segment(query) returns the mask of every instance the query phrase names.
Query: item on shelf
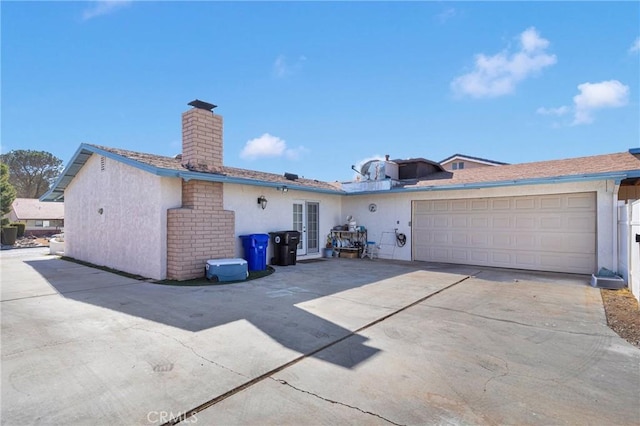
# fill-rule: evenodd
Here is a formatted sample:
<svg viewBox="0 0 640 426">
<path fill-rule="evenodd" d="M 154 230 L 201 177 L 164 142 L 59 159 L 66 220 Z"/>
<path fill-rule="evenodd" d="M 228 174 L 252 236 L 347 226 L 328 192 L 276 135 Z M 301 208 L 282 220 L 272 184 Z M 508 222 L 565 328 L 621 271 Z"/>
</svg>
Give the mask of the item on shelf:
<svg viewBox="0 0 640 426">
<path fill-rule="evenodd" d="M 332 229 L 329 234 L 333 244 L 334 254 L 338 257 L 351 257 L 356 258 L 361 256 L 367 241 L 367 233 L 365 228 L 363 231 L 361 227 L 355 226 L 353 231 Z"/>
</svg>

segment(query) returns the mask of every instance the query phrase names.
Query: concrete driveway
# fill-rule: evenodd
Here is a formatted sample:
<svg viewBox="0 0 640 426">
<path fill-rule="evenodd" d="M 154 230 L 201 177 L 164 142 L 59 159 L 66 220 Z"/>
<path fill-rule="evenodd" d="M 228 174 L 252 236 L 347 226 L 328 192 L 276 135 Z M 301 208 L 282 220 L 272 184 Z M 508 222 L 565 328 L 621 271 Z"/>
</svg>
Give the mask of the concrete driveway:
<svg viewBox="0 0 640 426">
<path fill-rule="evenodd" d="M 334 259 L 283 267 L 267 278 L 240 284 L 203 287 L 170 287 L 138 281 L 47 256 L 44 249 L 1 251 L 2 341 L 1 424 L 161 424 L 169 421 L 202 424 L 640 424 L 640 352 L 607 328 L 599 291 L 587 285 L 588 277 L 421 263 Z"/>
</svg>

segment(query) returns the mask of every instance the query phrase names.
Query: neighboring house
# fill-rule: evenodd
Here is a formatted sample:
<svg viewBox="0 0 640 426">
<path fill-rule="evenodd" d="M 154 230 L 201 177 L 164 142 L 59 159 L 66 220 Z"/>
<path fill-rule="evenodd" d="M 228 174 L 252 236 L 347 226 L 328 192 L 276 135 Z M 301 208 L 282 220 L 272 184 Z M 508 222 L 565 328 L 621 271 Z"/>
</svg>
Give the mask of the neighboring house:
<svg viewBox="0 0 640 426">
<path fill-rule="evenodd" d="M 368 239 L 380 246 L 380 257 L 411 261 L 430 261 L 547 271 L 590 274 L 603 267 L 615 270 L 618 264 L 617 209 L 620 191 L 640 179 L 640 150 L 588 157 L 451 171 L 446 171 L 439 163 L 421 158 L 372 165 L 370 170 L 378 170 L 378 180 L 336 184 L 223 166 L 222 117 L 211 112 L 213 105 L 194 100 L 192 109 L 183 114 L 183 151 L 179 159 L 82 144 L 57 182 L 41 200 L 65 200 L 65 255 L 154 279 L 188 279 L 202 276 L 207 259 L 243 256 L 239 235 L 294 229 L 302 231 L 299 258 L 319 257 L 328 231 L 351 215 L 368 230 Z M 396 232 L 406 234 L 406 244 L 397 244 Z M 269 201 L 264 210 L 257 200 L 263 195 Z M 268 259 L 274 249 L 270 243 Z"/>
<path fill-rule="evenodd" d="M 16 198 L 11 206 L 11 210 L 8 214 L 8 217 L 11 222 L 20 222 L 25 223 L 25 235 L 33 235 L 37 236 L 54 234 L 61 232 L 64 226 L 64 203 L 56 203 L 42 202 L 38 199 L 20 198 Z"/>
<path fill-rule="evenodd" d="M 445 170 L 452 171 L 474 168 L 496 166 L 507 165 L 508 163 L 499 162 L 482 158 L 469 156 L 461 154 L 455 154 L 446 158 L 439 163 Z"/>
</svg>

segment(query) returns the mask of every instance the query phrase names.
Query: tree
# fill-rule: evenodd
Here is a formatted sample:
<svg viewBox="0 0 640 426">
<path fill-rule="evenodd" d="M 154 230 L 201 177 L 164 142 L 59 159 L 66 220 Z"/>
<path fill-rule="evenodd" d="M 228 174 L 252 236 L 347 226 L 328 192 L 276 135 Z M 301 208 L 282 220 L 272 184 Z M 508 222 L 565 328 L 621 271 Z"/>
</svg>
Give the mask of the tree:
<svg viewBox="0 0 640 426">
<path fill-rule="evenodd" d="M 11 184 L 9 180 L 9 168 L 5 163 L 0 163 L 0 216 L 4 216 L 6 214 L 11 210 L 11 206 L 16 197 L 16 190 Z"/>
<path fill-rule="evenodd" d="M 62 161 L 50 153 L 45 151 L 23 150 L 13 150 L 8 153 L 0 155 L 0 160 L 9 167 L 9 182 L 16 188 L 18 198 L 38 198 L 49 190 L 49 189 L 62 170 Z"/>
</svg>

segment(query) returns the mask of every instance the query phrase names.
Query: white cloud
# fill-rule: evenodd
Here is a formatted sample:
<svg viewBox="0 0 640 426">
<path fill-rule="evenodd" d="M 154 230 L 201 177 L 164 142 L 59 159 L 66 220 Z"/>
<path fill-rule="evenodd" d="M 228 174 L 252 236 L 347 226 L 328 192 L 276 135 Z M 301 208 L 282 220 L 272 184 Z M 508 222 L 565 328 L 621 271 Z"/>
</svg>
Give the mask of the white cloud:
<svg viewBox="0 0 640 426">
<path fill-rule="evenodd" d="M 628 103 L 629 91 L 629 87 L 616 80 L 610 80 L 597 83 L 583 83 L 577 86 L 580 93 L 573 97 L 573 105 L 554 108 L 539 107 L 536 111 L 539 115 L 561 116 L 572 113 L 574 118 L 570 125 L 588 124 L 594 122 L 594 111 L 601 109 L 622 107 Z"/>
<path fill-rule="evenodd" d="M 635 53 L 640 52 L 640 37 L 638 37 L 633 43 L 631 47 L 629 49 L 629 53 L 631 54 Z"/>
<path fill-rule="evenodd" d="M 457 12 L 455 8 L 448 8 L 436 15 L 437 19 L 441 22 L 439 23 L 444 23 L 457 15 Z"/>
<path fill-rule="evenodd" d="M 573 98 L 575 108 L 574 125 L 591 123 L 593 120 L 593 111 L 606 108 L 615 108 L 623 106 L 628 103 L 629 87 L 616 80 L 611 80 L 598 83 L 584 83 L 577 86 L 580 93 Z"/>
<path fill-rule="evenodd" d="M 303 55 L 299 56 L 295 62 L 291 64 L 284 55 L 279 55 L 276 59 L 273 65 L 273 75 L 277 78 L 284 78 L 294 74 L 300 71 L 304 63 L 308 59 Z"/>
<path fill-rule="evenodd" d="M 452 91 L 461 96 L 467 95 L 475 98 L 496 97 L 513 93 L 517 84 L 532 75 L 557 62 L 556 56 L 545 52 L 549 45 L 549 41 L 540 37 L 535 28 L 531 27 L 519 35 L 520 49 L 514 53 L 510 53 L 506 50 L 491 56 L 480 54 L 476 55 L 474 70 L 454 79 L 451 84 Z"/>
<path fill-rule="evenodd" d="M 127 6 L 131 3 L 131 0 L 99 0 L 91 2 L 91 6 L 83 11 L 82 18 L 85 21 L 89 20 L 93 18 L 112 13 L 117 10 Z"/>
<path fill-rule="evenodd" d="M 560 106 L 562 107 L 552 108 L 548 108 L 542 107 L 538 108 L 536 112 L 541 115 L 550 115 L 561 116 L 566 114 L 570 112 L 571 108 L 567 106 Z"/>
<path fill-rule="evenodd" d="M 299 146 L 299 147 L 291 149 L 286 149 L 284 154 L 287 159 L 292 160 L 297 160 L 304 155 L 310 151 L 303 146 Z"/>
<path fill-rule="evenodd" d="M 247 141 L 240 154 L 240 157 L 247 160 L 254 160 L 260 158 L 284 157 L 290 160 L 296 160 L 308 152 L 306 148 L 302 146 L 295 148 L 287 148 L 286 141 L 278 137 L 266 133 L 259 137 L 248 141 Z"/>
</svg>

